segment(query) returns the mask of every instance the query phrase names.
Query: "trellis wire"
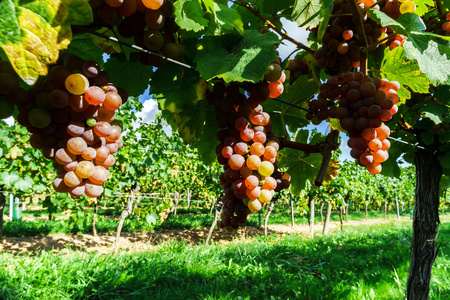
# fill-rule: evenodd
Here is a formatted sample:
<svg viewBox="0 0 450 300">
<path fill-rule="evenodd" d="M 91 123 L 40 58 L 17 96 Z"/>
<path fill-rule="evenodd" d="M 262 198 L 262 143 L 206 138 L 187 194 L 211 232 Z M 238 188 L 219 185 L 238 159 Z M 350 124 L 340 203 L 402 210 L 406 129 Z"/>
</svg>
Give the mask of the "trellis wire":
<svg viewBox="0 0 450 300">
<path fill-rule="evenodd" d="M 136 45 L 130 44 L 126 42 L 120 40 L 115 37 L 112 37 L 81 26 L 74 26 L 76 25 L 72 26 L 78 29 L 103 38 L 134 49 L 148 54 L 169 62 L 180 66 L 189 69 L 195 69 L 191 66 L 183 63 L 170 58 L 166 57 L 143 48 Z"/>
</svg>

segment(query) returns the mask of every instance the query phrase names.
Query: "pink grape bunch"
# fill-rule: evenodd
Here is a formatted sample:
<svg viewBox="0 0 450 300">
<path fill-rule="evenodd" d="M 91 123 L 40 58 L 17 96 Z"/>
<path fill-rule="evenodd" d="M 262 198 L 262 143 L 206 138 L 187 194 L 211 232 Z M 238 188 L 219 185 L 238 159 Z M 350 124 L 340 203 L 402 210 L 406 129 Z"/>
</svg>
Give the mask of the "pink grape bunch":
<svg viewBox="0 0 450 300">
<path fill-rule="evenodd" d="M 109 176 L 109 168 L 115 164 L 114 154 L 122 147 L 123 143 L 121 136 L 121 123 L 115 119 L 116 111 L 128 97 L 125 91 L 115 86 L 109 82 L 109 75 L 100 69 L 99 65 L 93 61 L 85 61 L 72 54 L 65 54 L 60 63 L 50 67 L 49 76 L 41 77 L 35 85 L 27 91 L 21 88 L 16 94 L 12 102 L 18 107 L 19 113 L 16 120 L 31 133 L 30 144 L 35 148 L 41 150 L 45 158 L 53 160 L 53 165 L 56 170 L 57 175 L 53 182 L 54 190 L 60 193 L 68 193 L 75 198 L 84 194 L 92 199 L 103 193 L 103 184 Z"/>
<path fill-rule="evenodd" d="M 329 75 L 336 75 L 340 73 L 350 71 L 360 66 L 361 52 L 361 47 L 366 47 L 365 41 L 367 41 L 367 45 L 372 47 L 369 49 L 375 49 L 381 45 L 387 45 L 391 50 L 404 44 L 406 37 L 397 33 L 394 37 L 392 28 L 387 27 L 383 27 L 369 17 L 369 12 L 364 10 L 370 8 L 376 10 L 382 11 L 394 19 L 399 18 L 401 14 L 415 11 L 415 5 L 413 1 L 409 0 L 404 1 L 394 0 L 381 1 L 371 0 L 357 0 L 357 5 L 360 12 L 365 14 L 362 16 L 363 22 L 363 28 L 365 36 L 358 35 L 358 29 L 352 18 L 352 10 L 350 2 L 346 1 L 344 2 L 335 0 L 333 4 L 333 17 L 331 17 L 325 33 L 322 38 L 322 47 L 317 50 L 314 55 L 320 68 L 324 69 Z"/>
<path fill-rule="evenodd" d="M 94 23 L 106 24 L 110 26 L 116 26 L 118 34 L 124 38 L 133 38 L 135 45 L 164 56 L 181 61 L 186 53 L 183 45 L 179 43 L 179 37 L 177 33 L 179 27 L 175 22 L 173 5 L 171 0 L 91 0 L 89 3 L 94 13 Z M 143 52 L 139 52 L 139 60 L 144 65 L 151 65 L 158 68 L 164 64 L 164 60 Z"/>
<path fill-rule="evenodd" d="M 208 93 L 207 97 L 209 102 L 215 104 L 218 124 L 222 129 L 216 134 L 220 143 L 216 147 L 217 160 L 223 166 L 224 170 L 219 177 L 224 193 L 222 198 L 223 206 L 219 227 L 232 232 L 245 222 L 249 213 L 258 211 L 274 197 L 274 193 L 289 187 L 290 183 L 288 174 L 280 172 L 277 168 L 276 162 L 277 152 L 280 147 L 280 141 L 274 134 L 272 130 L 273 125 L 267 112 L 264 112 L 261 103 L 270 97 L 270 83 L 264 82 L 247 85 L 248 98 L 237 84 L 229 84 L 227 87 L 224 83 L 220 82 L 214 85 L 213 91 Z"/>
<path fill-rule="evenodd" d="M 398 110 L 397 104 L 399 100 L 397 92 L 400 87 L 399 83 L 395 81 L 390 82 L 386 79 L 372 78 L 360 72 L 347 72 L 330 78 L 320 86 L 320 92 L 317 98 L 309 101 L 309 108 L 311 112 L 307 113 L 306 118 L 311 120 L 316 125 L 328 118 L 338 118 L 341 128 L 349 133 L 348 146 L 352 149 L 350 154 L 362 166 L 366 167 L 370 174 L 379 174 L 382 168 L 381 164 L 388 159 L 389 140 L 390 130 L 382 121 L 389 121 Z"/>
</svg>

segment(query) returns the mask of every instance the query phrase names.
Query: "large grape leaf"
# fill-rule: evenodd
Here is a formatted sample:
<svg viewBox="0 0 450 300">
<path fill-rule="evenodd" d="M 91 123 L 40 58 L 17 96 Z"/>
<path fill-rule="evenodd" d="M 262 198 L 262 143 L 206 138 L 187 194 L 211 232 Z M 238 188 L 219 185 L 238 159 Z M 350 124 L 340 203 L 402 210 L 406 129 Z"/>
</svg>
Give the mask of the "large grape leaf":
<svg viewBox="0 0 450 300">
<path fill-rule="evenodd" d="M 272 123 L 274 124 L 274 131 L 279 136 L 284 136 L 286 125 L 290 132 L 296 132 L 298 128 L 306 126 L 310 122 L 305 119 L 306 111 L 294 106 L 299 106 L 305 109 L 308 109 L 307 101 L 317 92 L 319 86 L 315 80 L 308 78 L 308 75 L 304 75 L 296 80 L 292 85 L 285 85 L 285 89 L 282 95 L 277 98 L 290 104 L 286 104 L 275 100 L 270 99 L 263 103 L 264 111 L 269 112 L 271 116 Z"/>
<path fill-rule="evenodd" d="M 137 53 L 132 53 L 128 60 L 123 54 L 112 54 L 104 66 L 105 70 L 109 73 L 111 82 L 116 83 L 121 87 L 125 89 L 130 96 L 139 96 L 148 88 L 149 80 L 152 73 L 152 66 L 143 66 L 139 61 Z"/>
<path fill-rule="evenodd" d="M 204 13 L 201 1 L 199 0 L 179 0 L 174 3 L 174 11 L 176 23 L 180 26 L 180 28 L 185 30 L 197 32 L 204 29 L 208 26 L 209 22 L 205 17 L 204 19 Z"/>
<path fill-rule="evenodd" d="M 210 164 L 216 160 L 215 147 L 215 142 L 217 138 L 217 133 L 219 129 L 216 119 L 216 114 L 213 106 L 208 106 L 205 110 L 205 120 L 203 126 L 203 132 L 198 136 L 198 140 L 194 141 L 193 146 L 198 149 L 198 152 L 200 156 L 205 163 Z"/>
<path fill-rule="evenodd" d="M 435 85 L 446 84 L 450 84 L 450 42 L 442 40 L 439 36 L 427 33 L 411 33 L 404 45 L 407 58 L 411 60 L 416 58 L 422 72 L 426 74 L 431 83 Z"/>
<path fill-rule="evenodd" d="M 396 33 L 408 36 L 404 45 L 405 51 L 406 59 L 411 60 L 417 60 L 421 70 L 433 85 L 445 84 L 450 82 L 450 37 L 446 36 L 440 36 L 432 33 L 422 32 L 426 27 L 422 20 L 416 14 L 410 13 L 403 14 L 396 20 L 394 20 L 382 12 L 374 10 L 370 10 L 370 17 L 381 25 L 391 27 Z"/>
<path fill-rule="evenodd" d="M 319 153 L 314 153 L 306 156 L 303 151 L 285 148 L 279 152 L 279 162 L 278 166 L 282 168 L 287 168 L 287 172 L 291 175 L 291 190 L 294 195 L 300 195 L 301 191 L 306 187 L 306 181 L 314 182 L 320 168 L 322 161 L 322 155 Z M 317 134 L 310 138 L 308 130 L 299 130 L 295 135 L 295 142 L 314 144 L 324 140 L 323 136 L 321 134 Z"/>
<path fill-rule="evenodd" d="M 411 88 L 414 92 L 421 93 L 427 93 L 429 89 L 429 82 L 426 77 L 421 71 L 419 66 L 417 60 L 405 62 L 405 51 L 403 47 L 398 47 L 392 50 L 386 49 L 383 61 L 380 69 L 389 81 L 398 81 L 402 86 L 405 85 Z M 403 88 L 402 90 L 408 94 L 407 98 L 401 97 L 402 102 L 410 98 L 409 91 Z M 398 93 L 402 96 L 406 95 Z"/>
<path fill-rule="evenodd" d="M 296 0 L 294 6 L 292 14 L 292 20 L 296 22 L 300 27 L 307 29 L 311 29 L 316 27 L 321 23 L 328 12 L 328 8 L 333 1 L 331 0 Z"/>
<path fill-rule="evenodd" d="M 67 53 L 71 53 L 76 55 L 85 60 L 92 60 L 98 63 L 102 68 L 103 64 L 103 51 L 96 45 L 91 37 L 91 34 L 87 33 L 85 33 L 74 36 L 66 51 Z"/>
<path fill-rule="evenodd" d="M 212 18 L 212 21 L 205 34 L 210 35 L 217 36 L 226 34 L 232 32 L 236 30 L 239 34 L 244 35 L 244 25 L 239 14 L 233 9 L 229 7 L 225 4 L 219 4 L 215 2 L 214 3 Z"/>
<path fill-rule="evenodd" d="M 93 18 L 91 9 L 88 2 L 81 0 L 55 0 L 45 1 L 41 0 L 29 1 L 18 1 L 6 0 L 0 2 L 0 16 L 2 20 L 0 31 L 0 45 L 3 49 L 16 72 L 26 83 L 30 85 L 34 83 L 40 75 L 46 75 L 48 70 L 47 64 L 53 64 L 58 58 L 59 54 L 59 50 L 65 49 L 69 44 L 72 37 L 70 24 L 84 25 L 89 24 Z"/>
<path fill-rule="evenodd" d="M 92 22 L 93 18 L 92 10 L 89 5 L 88 1 L 82 0 L 32 0 L 30 1 L 20 1 L 19 4 L 41 16 L 49 23 L 55 26 L 63 24 L 80 25 L 88 25 Z"/>
<path fill-rule="evenodd" d="M 173 113 L 179 113 L 184 110 L 188 110 L 196 105 L 199 100 L 203 99 L 206 87 L 206 83 L 199 75 L 196 71 L 186 69 L 174 64 L 166 64 L 156 70 L 152 78 L 150 84 L 150 91 L 159 101 L 162 110 L 167 110 Z"/>
<path fill-rule="evenodd" d="M 273 33 L 269 32 L 263 35 L 255 30 L 245 30 L 243 38 L 229 35 L 219 37 L 212 37 L 206 36 L 200 42 L 199 50 L 194 60 L 197 64 L 197 68 L 204 79 L 209 80 L 216 77 L 224 79 L 227 82 L 236 81 L 241 82 L 246 81 L 253 82 L 257 82 L 263 79 L 266 69 L 269 64 L 277 59 L 274 43 L 279 42 L 278 37 Z"/>
</svg>

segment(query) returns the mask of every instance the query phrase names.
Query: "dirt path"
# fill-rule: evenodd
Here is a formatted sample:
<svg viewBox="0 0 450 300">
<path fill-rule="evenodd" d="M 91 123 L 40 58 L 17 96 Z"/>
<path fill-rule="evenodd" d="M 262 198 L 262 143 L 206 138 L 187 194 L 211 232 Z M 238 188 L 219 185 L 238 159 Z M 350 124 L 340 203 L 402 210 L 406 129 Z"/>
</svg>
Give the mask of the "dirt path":
<svg viewBox="0 0 450 300">
<path fill-rule="evenodd" d="M 103 253 L 105 254 L 111 251 L 115 238 L 113 233 L 100 235 L 97 237 L 88 234 L 72 235 L 67 235 L 61 234 L 49 236 L 37 237 L 13 238 L 5 238 L 0 243 L 0 253 L 4 252 L 17 254 L 21 253 L 36 254 L 43 250 L 47 251 L 52 250 L 56 253 L 62 252 L 79 251 Z M 176 239 L 187 243 L 194 244 L 204 243 L 209 229 L 197 229 L 195 230 L 167 230 L 156 232 L 147 232 L 125 233 L 121 234 L 120 247 L 121 251 L 143 251 L 155 248 L 159 244 L 165 241 Z M 235 233 L 229 233 L 224 230 L 214 230 L 212 240 L 215 242 L 223 244 L 243 240 L 256 235 L 264 234 L 264 230 L 251 227 L 242 227 Z M 309 233 L 309 225 L 297 225 L 293 226 L 285 225 L 269 225 L 268 230 L 269 234 L 295 234 L 302 235 L 306 237 Z M 367 221 L 352 221 L 344 222 L 344 226 L 353 225 L 364 225 L 397 222 L 394 218 L 386 221 L 382 219 L 370 219 Z M 339 222 L 331 222 L 330 231 L 334 231 L 339 230 Z M 317 224 L 315 227 L 316 234 L 321 234 L 323 225 Z M 400 221 L 411 221 L 409 218 L 403 217 Z"/>
</svg>

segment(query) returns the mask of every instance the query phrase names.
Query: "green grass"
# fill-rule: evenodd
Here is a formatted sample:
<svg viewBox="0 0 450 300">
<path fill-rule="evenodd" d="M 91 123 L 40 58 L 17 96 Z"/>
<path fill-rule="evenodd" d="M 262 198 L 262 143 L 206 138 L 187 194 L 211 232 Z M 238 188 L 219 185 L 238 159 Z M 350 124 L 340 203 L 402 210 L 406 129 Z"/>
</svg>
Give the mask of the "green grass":
<svg viewBox="0 0 450 300">
<path fill-rule="evenodd" d="M 308 240 L 295 235 L 261 237 L 220 245 L 189 245 L 175 241 L 167 241 L 149 252 L 133 253 L 122 253 L 116 256 L 77 252 L 62 254 L 44 252 L 37 256 L 15 256 L 4 253 L 0 255 L 0 299 L 304 299 L 306 295 L 311 299 L 402 299 L 407 279 L 411 230 L 410 221 L 362 226 L 347 226 L 344 232 Z M 441 227 L 439 240 L 442 244 L 433 272 L 431 299 L 450 299 L 450 258 L 449 254 L 450 224 L 445 222 Z"/>
</svg>

